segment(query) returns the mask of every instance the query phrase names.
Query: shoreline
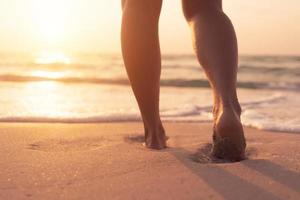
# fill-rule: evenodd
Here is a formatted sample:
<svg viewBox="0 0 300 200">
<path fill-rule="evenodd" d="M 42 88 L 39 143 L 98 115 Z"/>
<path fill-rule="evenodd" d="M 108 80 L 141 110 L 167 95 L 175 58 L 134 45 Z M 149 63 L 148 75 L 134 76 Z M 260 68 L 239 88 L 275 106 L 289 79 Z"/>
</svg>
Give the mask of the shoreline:
<svg viewBox="0 0 300 200">
<path fill-rule="evenodd" d="M 0 87 L 0 92 L 5 94 L 1 100 L 3 107 L 0 113 L 0 122 L 30 122 L 39 123 L 43 122 L 87 123 L 98 123 L 123 122 L 128 121 L 135 122 L 140 120 L 140 112 L 132 91 L 130 87 L 102 86 L 96 86 L 84 85 L 76 86 L 57 85 L 53 83 L 38 83 L 40 84 L 18 85 L 5 85 Z M 238 89 L 240 103 L 243 109 L 241 118 L 243 125 L 254 127 L 264 130 L 276 130 L 294 132 L 300 132 L 300 118 L 296 114 L 300 111 L 297 100 L 300 95 L 294 92 L 284 92 L 265 90 L 260 90 Z M 164 122 L 199 122 L 199 123 L 212 121 L 212 94 L 210 89 L 192 89 L 166 88 L 162 87 L 160 100 L 160 114 Z M 78 96 L 78 92 L 87 94 L 83 96 Z M 291 106 L 295 109 L 290 111 Z"/>
<path fill-rule="evenodd" d="M 54 122 L 48 121 L 27 121 L 29 122 L 23 121 L 2 121 L 0 120 L 0 127 L 2 126 L 1 125 L 10 124 L 15 124 L 26 125 L 24 124 L 31 125 L 38 125 L 36 124 L 45 125 L 67 125 L 65 126 L 72 125 L 92 125 L 111 124 L 142 124 L 142 120 L 127 120 L 121 121 L 123 120 L 117 121 L 110 121 L 90 122 L 70 122 L 52 121 Z M 243 125 L 244 129 L 253 129 L 257 131 L 268 132 L 276 133 L 293 134 L 300 134 L 300 132 L 296 131 L 287 131 L 275 130 L 261 129 L 251 125 Z M 164 124 L 203 124 L 207 125 L 208 124 L 213 124 L 209 120 L 205 121 L 192 121 L 194 120 L 179 121 L 165 120 L 167 121 L 162 120 L 163 125 Z"/>
</svg>

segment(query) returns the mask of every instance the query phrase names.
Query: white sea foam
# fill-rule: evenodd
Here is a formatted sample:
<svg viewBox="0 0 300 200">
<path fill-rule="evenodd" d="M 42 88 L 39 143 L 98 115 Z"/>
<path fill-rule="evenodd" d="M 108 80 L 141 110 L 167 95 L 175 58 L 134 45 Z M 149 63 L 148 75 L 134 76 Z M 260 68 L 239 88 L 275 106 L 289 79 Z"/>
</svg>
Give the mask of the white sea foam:
<svg viewBox="0 0 300 200">
<path fill-rule="evenodd" d="M 244 125 L 264 130 L 274 131 L 293 132 L 300 133 L 300 117 L 298 113 L 300 113 L 300 97 L 299 93 L 290 93 L 286 92 L 286 93 L 281 94 L 281 97 L 275 98 L 271 101 L 262 103 L 259 105 L 252 105 L 246 106 L 242 115 L 242 121 Z"/>
<path fill-rule="evenodd" d="M 273 117 L 275 116 L 270 116 L 266 114 L 260 113 L 256 110 L 247 110 L 243 113 L 242 117 L 242 121 L 245 126 L 257 128 L 263 130 L 276 131 L 289 132 L 293 132 L 300 133 L 300 118 L 296 119 L 287 119 L 283 120 L 279 118 Z"/>
</svg>

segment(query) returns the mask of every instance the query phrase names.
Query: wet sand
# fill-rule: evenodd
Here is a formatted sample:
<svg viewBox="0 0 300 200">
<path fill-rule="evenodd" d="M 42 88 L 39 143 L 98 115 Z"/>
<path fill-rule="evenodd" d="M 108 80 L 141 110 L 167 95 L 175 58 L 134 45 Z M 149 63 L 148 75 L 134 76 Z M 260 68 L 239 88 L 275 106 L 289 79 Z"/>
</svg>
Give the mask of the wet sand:
<svg viewBox="0 0 300 200">
<path fill-rule="evenodd" d="M 300 134 L 261 131 L 254 129 L 246 128 L 246 135 L 248 142 L 247 154 L 249 159 L 238 163 L 225 163 L 220 160 L 212 160 L 209 156 L 211 136 L 211 125 L 206 123 L 164 123 L 169 137 L 169 148 L 162 151 L 147 150 L 142 145 L 142 127 L 140 123 L 69 124 L 47 124 L 1 123 L 0 128 L 0 157 L 0 199 L 134 199 L 226 199 L 230 200 L 251 199 L 261 200 L 293 199 L 300 199 Z"/>
</svg>

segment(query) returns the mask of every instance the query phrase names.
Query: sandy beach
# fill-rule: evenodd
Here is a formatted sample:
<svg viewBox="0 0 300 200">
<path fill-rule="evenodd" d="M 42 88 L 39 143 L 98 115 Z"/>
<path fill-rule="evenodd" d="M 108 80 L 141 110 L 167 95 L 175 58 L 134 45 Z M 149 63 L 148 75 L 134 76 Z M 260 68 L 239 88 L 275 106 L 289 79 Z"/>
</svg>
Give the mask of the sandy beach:
<svg viewBox="0 0 300 200">
<path fill-rule="evenodd" d="M 291 199 L 300 199 L 300 150 L 299 146 L 300 134 L 261 131 L 249 128 L 245 129 L 248 142 L 247 160 L 237 163 L 223 163 L 217 160 L 213 160 L 208 156 L 211 146 L 211 125 L 206 123 L 165 123 L 166 128 L 169 138 L 169 148 L 162 151 L 154 151 L 145 149 L 142 145 L 142 127 L 140 123 L 69 124 L 4 123 L 0 124 L 1 145 L 0 152 L 1 156 L 0 167 L 0 199 L 231 199 L 260 199 L 264 200 Z"/>
<path fill-rule="evenodd" d="M 171 1 L 159 0 L 153 1 L 123 0 L 119 1 L 49 0 L 0 0 L 0 200 L 300 200 L 300 9 L 300 1 L 278 1 L 191 0 Z M 214 155 L 232 160 L 244 158 L 244 144 L 243 125 L 247 143 L 246 159 L 239 162 L 230 162 L 212 157 L 211 153 L 214 148 Z M 213 123 L 214 127 L 216 148 L 212 145 Z M 146 149 L 144 131 L 147 136 L 147 146 L 154 148 Z"/>
</svg>

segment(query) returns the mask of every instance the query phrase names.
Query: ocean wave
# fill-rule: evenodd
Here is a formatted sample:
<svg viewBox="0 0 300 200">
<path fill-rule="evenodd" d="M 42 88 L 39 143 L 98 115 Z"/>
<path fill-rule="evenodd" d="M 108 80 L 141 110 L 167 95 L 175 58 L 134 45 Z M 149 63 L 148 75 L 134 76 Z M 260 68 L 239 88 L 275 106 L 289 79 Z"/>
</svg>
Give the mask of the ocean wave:
<svg viewBox="0 0 300 200">
<path fill-rule="evenodd" d="M 250 110 L 245 110 L 242 115 L 242 122 L 244 126 L 256 128 L 261 130 L 274 131 L 279 132 L 283 132 L 300 133 L 300 120 L 299 118 L 286 120 L 284 121 L 279 118 L 280 119 L 277 119 L 266 114 L 260 113 L 255 109 L 248 109 Z"/>
<path fill-rule="evenodd" d="M 72 83 L 101 84 L 124 85 L 130 85 L 128 78 L 123 78 L 113 79 L 92 77 L 88 78 L 74 77 L 67 77 L 55 78 L 45 77 L 31 76 L 9 75 L 0 75 L 0 82 L 32 82 L 49 81 L 65 83 Z M 263 89 L 286 90 L 300 90 L 300 83 L 276 82 L 256 82 L 244 81 L 240 81 L 236 84 L 239 88 L 252 89 Z M 205 88 L 211 87 L 208 81 L 203 79 L 181 79 L 161 79 L 160 86 L 169 87 Z"/>
<path fill-rule="evenodd" d="M 239 72 L 242 73 L 268 73 L 271 75 L 285 75 L 300 76 L 300 63 L 297 67 L 293 68 L 289 68 L 284 66 L 268 66 L 254 65 L 248 65 L 242 64 L 244 65 L 240 65 Z"/>
<path fill-rule="evenodd" d="M 270 115 L 278 105 L 280 105 L 288 100 L 285 94 L 278 93 L 258 100 L 251 100 L 242 102 L 243 111 L 241 117 L 243 125 L 248 127 L 252 127 L 263 130 L 300 133 L 300 118 L 298 117 L 291 118 L 282 114 L 280 115 Z M 8 115 L 0 117 L 0 122 L 9 122 L 32 123 L 93 123 L 116 122 L 140 122 L 142 121 L 138 110 L 129 112 L 125 110 L 121 110 L 118 112 L 110 112 L 112 113 L 104 112 L 103 114 L 91 115 L 76 114 L 72 115 L 42 116 L 26 116 Z M 164 122 L 212 122 L 213 116 L 211 112 L 212 108 L 211 106 L 200 106 L 195 104 L 171 108 L 163 108 L 161 111 L 161 117 Z"/>
</svg>

